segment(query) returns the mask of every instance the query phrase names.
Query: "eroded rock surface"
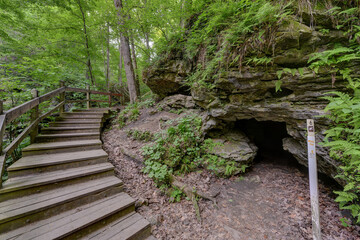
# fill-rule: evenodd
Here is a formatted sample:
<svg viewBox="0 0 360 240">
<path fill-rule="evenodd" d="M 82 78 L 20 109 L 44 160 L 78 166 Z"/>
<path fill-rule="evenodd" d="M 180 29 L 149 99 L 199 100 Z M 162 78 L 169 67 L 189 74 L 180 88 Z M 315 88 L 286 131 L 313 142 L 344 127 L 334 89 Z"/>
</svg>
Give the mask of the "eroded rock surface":
<svg viewBox="0 0 360 240">
<path fill-rule="evenodd" d="M 221 128 L 225 125 L 230 125 L 240 120 L 247 119 L 255 119 L 259 121 L 273 121 L 286 123 L 288 138 L 283 140 L 283 146 L 285 150 L 293 154 L 296 159 L 303 165 L 307 165 L 306 119 L 312 118 L 316 119 L 317 142 L 321 142 L 328 125 L 327 119 L 318 117 L 324 114 L 323 110 L 327 103 L 324 99 L 320 99 L 328 92 L 336 90 L 344 91 L 346 83 L 338 75 L 333 86 L 332 76 L 329 70 L 323 70 L 315 74 L 309 67 L 308 58 L 314 53 L 331 48 L 330 43 L 343 43 L 347 41 L 342 32 L 337 30 L 320 14 L 319 23 L 325 22 L 328 31 L 317 31 L 323 27 L 311 28 L 308 17 L 304 12 L 302 24 L 298 18 L 288 18 L 278 29 L 274 39 L 275 45 L 271 64 L 263 66 L 252 64 L 242 67 L 240 72 L 239 67 L 229 68 L 218 77 L 208 81 L 213 84 L 213 88 L 206 88 L 195 84 L 190 90 L 195 103 L 207 112 L 207 117 L 204 126 L 204 130 L 208 131 L 212 129 Z M 162 96 L 169 95 L 175 92 L 179 92 L 192 68 L 191 63 L 184 64 L 184 60 L 179 60 L 179 54 L 173 59 L 162 65 L 154 66 L 146 77 L 146 82 L 154 92 Z M 333 178 L 337 173 L 336 167 L 338 163 L 329 157 L 328 149 L 318 146 L 317 157 L 319 171 Z M 352 69 L 354 74 L 360 73 L 356 63 L 350 63 L 348 67 Z M 279 74 L 282 82 L 280 91 L 276 91 L 276 83 L 279 79 Z M 234 154 L 235 148 L 228 149 L 230 155 Z"/>
<path fill-rule="evenodd" d="M 247 164 L 251 163 L 254 159 L 257 153 L 258 148 L 250 140 L 243 132 L 237 130 L 233 131 L 229 131 L 225 132 L 218 131 L 217 133 L 213 133 L 209 134 L 215 143 L 220 144 L 213 149 L 213 154 L 225 159 L 229 161 L 234 161 L 240 164 Z"/>
</svg>

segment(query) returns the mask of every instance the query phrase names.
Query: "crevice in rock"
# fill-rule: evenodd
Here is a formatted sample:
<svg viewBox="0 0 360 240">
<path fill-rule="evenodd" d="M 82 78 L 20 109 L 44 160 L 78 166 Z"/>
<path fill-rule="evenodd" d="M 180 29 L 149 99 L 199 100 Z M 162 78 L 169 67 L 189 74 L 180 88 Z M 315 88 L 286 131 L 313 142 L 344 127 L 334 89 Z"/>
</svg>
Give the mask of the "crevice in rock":
<svg viewBox="0 0 360 240">
<path fill-rule="evenodd" d="M 288 96 L 294 93 L 294 91 L 290 89 L 286 88 L 282 88 L 282 89 L 278 91 L 277 92 L 275 88 L 271 88 L 270 90 L 269 88 L 269 92 L 270 92 L 272 97 L 275 98 L 280 98 Z"/>
</svg>

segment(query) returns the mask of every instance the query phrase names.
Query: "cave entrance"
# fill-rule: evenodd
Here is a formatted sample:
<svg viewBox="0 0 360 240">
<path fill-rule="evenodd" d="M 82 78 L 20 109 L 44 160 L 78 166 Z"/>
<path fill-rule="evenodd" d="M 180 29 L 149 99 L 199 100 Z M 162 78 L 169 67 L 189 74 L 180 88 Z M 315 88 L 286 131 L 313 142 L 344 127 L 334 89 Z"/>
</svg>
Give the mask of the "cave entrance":
<svg viewBox="0 0 360 240">
<path fill-rule="evenodd" d="M 286 129 L 286 122 L 262 121 L 258 121 L 254 119 L 249 120 L 241 120 L 236 122 L 235 127 L 240 130 L 244 132 L 251 141 L 259 148 L 258 153 L 254 161 L 255 163 L 260 161 L 264 161 L 271 162 L 278 164 L 282 164 L 295 166 L 299 167 L 299 164 L 295 158 L 288 152 L 283 149 L 283 144 L 282 140 L 289 136 Z"/>
</svg>

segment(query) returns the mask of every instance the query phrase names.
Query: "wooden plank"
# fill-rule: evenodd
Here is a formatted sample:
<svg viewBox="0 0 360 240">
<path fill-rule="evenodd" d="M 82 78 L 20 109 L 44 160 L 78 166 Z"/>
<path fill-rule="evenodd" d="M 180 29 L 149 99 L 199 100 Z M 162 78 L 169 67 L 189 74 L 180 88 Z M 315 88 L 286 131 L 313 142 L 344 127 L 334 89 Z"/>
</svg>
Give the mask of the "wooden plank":
<svg viewBox="0 0 360 240">
<path fill-rule="evenodd" d="M 33 122 L 25 129 L 24 130 L 20 135 L 18 135 L 16 139 L 8 145 L 4 151 L 5 154 L 9 156 L 20 144 L 30 133 L 35 127 L 37 127 L 40 121 L 39 117 L 38 119 Z"/>
<path fill-rule="evenodd" d="M 22 228 L 21 231 L 17 230 L 13 232 L 6 233 L 4 236 L 0 234 L 0 238 L 5 237 L 4 239 L 10 239 L 17 236 L 19 237 L 15 239 L 42 239 L 40 238 L 49 239 L 55 239 L 64 237 L 70 234 L 73 229 L 80 230 L 113 214 L 125 210 L 130 206 L 134 204 L 132 199 L 126 193 L 119 193 L 119 194 L 102 199 L 83 206 L 77 209 L 73 209 L 64 213 L 61 213 L 56 216 L 50 218 L 33 224 L 30 224 Z M 60 235 L 55 236 L 56 232 Z M 43 234 L 52 234 L 51 236 Z"/>
<path fill-rule="evenodd" d="M 79 146 L 79 147 L 91 145 L 102 145 L 102 142 L 99 140 L 84 140 L 80 141 L 69 141 L 63 142 L 43 143 L 39 143 L 33 144 L 23 149 L 23 151 L 33 151 L 42 150 L 55 149 L 59 149 L 71 147 L 75 147 Z"/>
<path fill-rule="evenodd" d="M 14 108 L 13 108 L 6 112 L 6 124 L 8 124 L 15 119 L 19 117 L 36 106 L 43 102 L 48 100 L 57 95 L 65 91 L 65 87 L 61 88 L 60 88 L 48 93 L 42 96 L 29 101 L 18 106 Z"/>
<path fill-rule="evenodd" d="M 30 110 L 36 106 L 39 105 L 39 98 L 36 98 L 20 105 L 14 108 L 13 108 L 6 112 L 6 125 L 10 123 L 12 121 Z"/>
<path fill-rule="evenodd" d="M 89 209 L 72 216 L 68 219 L 61 219 L 61 221 L 57 221 L 55 226 L 50 230 L 48 225 L 43 227 L 44 228 L 37 229 L 30 234 L 24 235 L 24 239 L 31 239 L 35 237 L 40 240 L 55 239 L 59 239 L 70 234 L 80 230 L 81 229 L 97 222 L 101 219 L 108 217 L 129 207 L 133 204 L 133 199 L 126 194 L 121 193 L 115 197 L 110 197 L 107 201 L 100 204 Z M 44 233 L 41 231 L 45 231 L 46 233 L 39 236 L 39 232 Z"/>
<path fill-rule="evenodd" d="M 108 200 L 113 198 L 113 196 L 109 196 L 108 198 L 98 200 L 94 202 L 89 203 L 82 206 L 81 209 L 77 208 L 69 210 L 64 212 L 60 212 L 56 215 L 52 217 L 42 220 L 36 222 L 32 224 L 29 224 L 10 232 L 8 232 L 4 234 L 0 234 L 0 239 L 12 239 L 23 234 L 27 234 L 28 232 L 35 231 L 39 231 L 39 235 L 41 235 L 41 230 L 43 227 L 47 227 L 49 232 L 53 229 L 51 228 L 57 228 L 57 224 L 55 224 L 59 221 L 62 221 L 62 219 L 66 219 L 71 216 L 74 216 L 84 211 L 88 212 L 91 208 L 100 205 L 104 202 L 108 201 Z M 125 193 L 121 193 L 119 194 L 123 194 Z"/>
<path fill-rule="evenodd" d="M 44 114 L 38 118 L 33 122 L 25 129 L 23 131 L 20 135 L 18 135 L 16 139 L 10 143 L 4 151 L 4 153 L 8 156 L 18 147 L 25 138 L 29 135 L 31 131 L 37 127 L 41 120 L 42 120 L 48 116 L 53 112 L 57 110 L 58 108 L 64 104 L 64 102 L 63 102 L 59 104 L 54 108 L 48 112 Z"/>
<path fill-rule="evenodd" d="M 63 87 L 59 88 L 44 95 L 39 97 L 39 99 L 40 103 L 41 103 L 50 99 L 64 92 L 65 92 L 66 88 L 67 87 Z"/>
<path fill-rule="evenodd" d="M 90 186 L 87 188 L 76 188 L 79 186 L 71 186 L 70 192 L 65 192 L 61 191 L 57 196 L 53 197 L 48 196 L 42 201 L 39 199 L 34 199 L 33 201 L 29 201 L 25 202 L 24 206 L 16 205 L 16 204 L 10 207 L 8 206 L 3 208 L 0 214 L 0 223 L 6 222 L 37 212 L 74 200 L 91 194 L 99 192 L 114 186 L 119 185 L 120 181 L 116 179 L 109 182 L 99 184 L 94 186 Z M 92 184 L 91 180 L 89 185 Z"/>
<path fill-rule="evenodd" d="M 99 158 L 107 158 L 107 154 L 104 150 L 100 149 L 95 149 L 97 150 L 85 151 L 73 152 L 69 153 L 65 152 L 66 153 L 60 153 L 44 155 L 39 155 L 24 157 L 20 159 L 9 167 L 7 171 L 15 171 L 34 168 L 48 166 L 58 165 L 66 163 L 77 162 L 96 159 Z"/>
<path fill-rule="evenodd" d="M 89 99 L 91 100 L 84 99 L 82 100 L 67 100 L 68 103 L 72 103 L 85 102 L 89 102 L 87 101 L 94 102 L 104 102 L 108 103 L 110 101 L 102 100 L 97 100 Z"/>
<path fill-rule="evenodd" d="M 105 163 L 87 166 L 71 169 L 57 171 L 48 173 L 44 173 L 39 175 L 14 178 L 12 178 L 5 182 L 2 189 L 0 189 L 0 193 L 4 193 L 11 192 L 19 190 L 24 189 L 46 185 L 53 183 L 59 182 L 86 176 L 104 172 L 111 171 L 115 168 L 109 163 L 105 162 Z"/>
<path fill-rule="evenodd" d="M 94 94 L 104 95 L 117 96 L 122 96 L 122 94 L 113 93 L 103 92 L 98 91 L 90 90 L 89 93 Z M 76 88 L 67 87 L 66 90 L 68 92 L 79 92 L 88 93 L 88 90 L 84 89 Z"/>
</svg>

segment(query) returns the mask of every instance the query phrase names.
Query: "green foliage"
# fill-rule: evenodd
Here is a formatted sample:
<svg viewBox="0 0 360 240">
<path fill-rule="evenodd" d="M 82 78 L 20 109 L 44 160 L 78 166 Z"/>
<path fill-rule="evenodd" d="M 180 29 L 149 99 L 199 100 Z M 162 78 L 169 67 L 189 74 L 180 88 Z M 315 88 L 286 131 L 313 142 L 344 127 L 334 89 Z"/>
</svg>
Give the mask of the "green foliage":
<svg viewBox="0 0 360 240">
<path fill-rule="evenodd" d="M 127 136 L 130 137 L 135 140 L 139 140 L 141 141 L 148 142 L 152 140 L 153 140 L 154 136 L 150 131 L 143 131 L 135 129 L 131 129 L 127 131 Z"/>
<path fill-rule="evenodd" d="M 170 198 L 170 202 L 180 202 L 182 197 L 186 196 L 185 195 L 181 190 L 181 189 L 174 187 L 175 188 L 171 189 Z"/>
<path fill-rule="evenodd" d="M 346 93 L 336 92 L 331 92 L 332 96 L 323 97 L 331 102 L 327 106 L 325 110 L 329 113 L 326 117 L 332 120 L 333 124 L 331 128 L 326 131 L 326 136 L 323 145 L 330 148 L 330 156 L 335 159 L 341 162 L 342 164 L 339 168 L 339 173 L 337 177 L 342 179 L 346 184 L 343 190 L 334 192 L 339 195 L 336 199 L 342 209 L 347 209 L 351 211 L 352 215 L 356 218 L 358 223 L 360 222 L 360 119 L 360 96 L 357 94 L 351 95 Z M 356 92 L 360 91 L 359 84 L 354 85 L 350 83 L 350 87 L 355 88 Z"/>
<path fill-rule="evenodd" d="M 269 48 L 272 34 L 277 24 L 287 15 L 286 6 L 280 3 L 263 0 L 251 1 L 246 0 L 232 1 L 227 1 L 217 0 L 207 3 L 202 11 L 192 19 L 191 30 L 186 36 L 186 40 L 181 39 L 177 41 L 176 49 L 181 48 L 185 53 L 185 57 L 191 61 L 195 60 L 197 63 L 196 70 L 187 78 L 187 84 L 191 87 L 205 87 L 210 89 L 214 87 L 213 81 L 221 76 L 224 70 L 230 67 L 238 66 L 240 70 L 243 63 L 250 65 L 262 65 L 266 66 L 272 63 L 272 59 L 271 54 L 263 54 L 263 52 L 270 52 Z M 255 54 L 252 47 L 256 44 L 261 51 Z"/>
<path fill-rule="evenodd" d="M 187 173 L 194 170 L 200 163 L 206 152 L 202 145 L 203 139 L 200 132 L 201 124 L 201 119 L 196 117 L 188 117 L 178 120 L 178 125 L 169 127 L 165 132 L 156 136 L 155 144 L 149 144 L 143 148 L 143 154 L 146 160 L 144 172 L 149 174 L 158 184 L 168 184 L 170 180 L 168 176 L 169 172 L 177 174 L 183 173 Z M 157 173 L 156 170 L 158 170 L 162 173 Z"/>
<path fill-rule="evenodd" d="M 171 126 L 164 132 L 160 133 L 155 136 L 155 142 L 144 147 L 143 150 L 143 156 L 146 158 L 144 172 L 148 174 L 159 186 L 164 185 L 169 185 L 172 174 L 179 174 L 188 173 L 197 169 L 200 167 L 205 167 L 209 170 L 219 175 L 227 177 L 237 174 L 241 172 L 245 172 L 246 165 L 240 166 L 235 162 L 225 160 L 212 154 L 212 151 L 216 145 L 211 139 L 204 140 L 201 130 L 202 121 L 200 117 L 192 116 L 177 119 L 175 126 Z"/>
<path fill-rule="evenodd" d="M 123 110 L 119 114 L 117 119 L 119 126 L 120 129 L 124 127 L 129 123 L 137 120 L 140 115 L 139 103 L 133 103 L 135 104 L 130 104 Z"/>
</svg>

